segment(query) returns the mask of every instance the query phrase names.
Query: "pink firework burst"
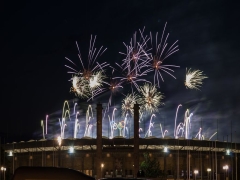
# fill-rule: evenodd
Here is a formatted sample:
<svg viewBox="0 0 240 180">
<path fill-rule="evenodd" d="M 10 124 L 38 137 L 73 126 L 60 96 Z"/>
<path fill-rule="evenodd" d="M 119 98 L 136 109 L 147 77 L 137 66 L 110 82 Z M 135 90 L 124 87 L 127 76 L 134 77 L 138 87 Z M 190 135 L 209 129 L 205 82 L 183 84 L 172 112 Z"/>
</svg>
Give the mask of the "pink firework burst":
<svg viewBox="0 0 240 180">
<path fill-rule="evenodd" d="M 151 55 L 151 60 L 150 62 L 152 70 L 155 72 L 154 75 L 154 85 L 158 84 L 157 85 L 159 88 L 160 86 L 160 77 L 163 82 L 164 82 L 163 75 L 162 77 L 161 71 L 162 71 L 168 74 L 174 78 L 176 79 L 176 77 L 171 73 L 175 71 L 171 68 L 179 67 L 180 66 L 172 65 L 164 65 L 164 60 L 179 50 L 177 45 L 178 40 L 176 41 L 168 48 L 168 44 L 167 41 L 169 36 L 169 32 L 164 38 L 165 29 L 167 24 L 166 22 L 165 24 L 162 35 L 159 43 L 158 38 L 158 32 L 157 32 L 155 37 L 155 41 L 153 44 L 153 40 L 151 32 L 150 31 L 150 36 L 152 47 L 153 52 Z"/>
<path fill-rule="evenodd" d="M 140 38 L 137 41 L 137 33 L 136 31 L 133 35 L 133 38 L 131 38 L 129 45 L 125 45 L 127 44 L 123 42 L 124 46 L 125 46 L 127 51 L 126 53 L 120 52 L 118 52 L 126 57 L 122 60 L 122 62 L 121 66 L 123 70 L 125 70 L 130 67 L 130 68 L 135 70 L 136 74 L 137 73 L 141 72 L 141 68 L 145 67 L 146 64 L 148 60 L 152 56 L 147 52 L 150 51 L 150 50 L 147 45 L 147 41 L 148 42 L 150 38 L 146 36 L 143 35 L 144 31 L 144 27 L 142 31 L 139 29 Z"/>
<path fill-rule="evenodd" d="M 120 79 L 121 82 L 126 82 L 131 84 L 132 92 L 134 92 L 133 87 L 134 86 L 139 92 L 139 87 L 138 83 L 141 82 L 147 82 L 151 83 L 150 82 L 143 78 L 145 77 L 150 70 L 148 69 L 146 69 L 142 72 L 140 72 L 136 71 L 136 66 L 135 68 L 131 68 L 130 64 L 124 72 L 123 69 L 124 71 L 124 67 L 122 67 L 118 64 L 116 63 L 121 70 L 122 70 L 122 74 L 124 75 L 117 77 L 113 78 L 116 79 Z"/>
</svg>

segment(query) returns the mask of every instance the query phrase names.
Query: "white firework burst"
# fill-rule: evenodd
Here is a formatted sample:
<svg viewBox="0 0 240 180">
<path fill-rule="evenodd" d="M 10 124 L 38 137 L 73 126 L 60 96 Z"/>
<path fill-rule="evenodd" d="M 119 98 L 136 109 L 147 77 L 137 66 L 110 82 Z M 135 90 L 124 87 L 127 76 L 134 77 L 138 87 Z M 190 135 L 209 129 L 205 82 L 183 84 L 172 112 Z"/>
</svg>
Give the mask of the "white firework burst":
<svg viewBox="0 0 240 180">
<path fill-rule="evenodd" d="M 88 83 L 85 79 L 86 78 L 84 78 L 80 76 L 75 75 L 71 78 L 72 84 L 72 88 L 71 86 L 70 92 L 76 93 L 74 94 L 79 97 L 84 99 L 85 98 L 89 98 L 90 94 Z"/>
<path fill-rule="evenodd" d="M 77 41 L 76 44 L 78 51 L 78 56 L 80 61 L 81 67 L 80 69 L 76 69 L 76 68 L 65 65 L 67 68 L 71 70 L 72 71 L 68 71 L 68 73 L 74 74 L 74 78 L 71 79 L 73 83 L 73 88 L 70 90 L 73 91 L 79 97 L 84 98 L 88 98 L 90 93 L 92 99 L 93 97 L 101 92 L 101 88 L 100 88 L 104 82 L 103 80 L 104 78 L 103 74 L 104 68 L 106 68 L 109 64 L 105 62 L 101 63 L 97 62 L 97 58 L 98 58 L 105 52 L 107 48 L 103 49 L 102 45 L 99 49 L 95 48 L 96 37 L 91 35 L 90 44 L 87 58 L 84 62 L 81 56 L 80 50 Z M 66 57 L 65 57 L 71 64 L 77 67 L 77 66 L 73 61 Z M 83 63 L 87 61 L 87 64 Z M 84 93 L 87 92 L 87 95 Z"/>
<path fill-rule="evenodd" d="M 133 93 L 131 94 L 129 94 L 123 99 L 122 104 L 122 114 L 124 117 L 127 113 L 131 112 L 130 113 L 132 116 L 134 112 L 134 104 L 137 104 L 138 102 L 139 96 L 137 94 Z"/>
<path fill-rule="evenodd" d="M 103 86 L 104 80 L 106 78 L 103 71 L 99 71 L 95 73 L 90 77 L 89 82 L 90 89 L 93 90 L 97 88 L 99 88 Z"/>
<path fill-rule="evenodd" d="M 139 88 L 140 90 L 141 95 L 140 96 L 139 101 L 141 105 L 142 112 L 145 111 L 150 113 L 157 112 L 159 106 L 164 104 L 164 103 L 160 101 L 162 101 L 164 97 L 162 93 L 161 92 L 157 90 L 156 86 L 147 83 L 145 84 Z"/>
<path fill-rule="evenodd" d="M 200 90 L 199 88 L 200 88 L 203 83 L 202 81 L 204 80 L 202 79 L 209 78 L 203 74 L 203 71 L 197 70 L 191 70 L 191 68 L 187 70 L 186 68 L 186 75 L 185 84 L 186 88 Z"/>
</svg>

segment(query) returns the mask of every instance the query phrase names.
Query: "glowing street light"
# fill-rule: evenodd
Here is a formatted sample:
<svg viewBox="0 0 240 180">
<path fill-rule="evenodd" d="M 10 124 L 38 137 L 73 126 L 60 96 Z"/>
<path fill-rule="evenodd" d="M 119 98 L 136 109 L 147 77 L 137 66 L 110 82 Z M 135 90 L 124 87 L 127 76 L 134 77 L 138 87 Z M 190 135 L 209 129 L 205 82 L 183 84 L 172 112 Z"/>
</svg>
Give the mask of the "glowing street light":
<svg viewBox="0 0 240 180">
<path fill-rule="evenodd" d="M 101 165 L 101 176 L 103 176 L 103 173 L 102 173 L 104 166 L 103 162 Z"/>
<path fill-rule="evenodd" d="M 196 177 L 198 173 L 198 170 L 194 170 L 195 178 L 195 180 L 196 180 Z"/>
<path fill-rule="evenodd" d="M 70 147 L 69 149 L 69 153 L 72 153 L 70 154 L 74 153 L 74 147 Z"/>
<path fill-rule="evenodd" d="M 208 176 L 208 180 L 209 180 L 209 174 L 211 171 L 211 169 L 209 168 L 207 168 Z"/>
<path fill-rule="evenodd" d="M 228 148 L 226 151 L 226 155 L 230 155 L 230 151 L 231 152 Z"/>
<path fill-rule="evenodd" d="M 5 180 L 5 174 L 6 168 L 5 167 L 1 167 L 1 171 L 3 171 L 4 180 Z"/>
<path fill-rule="evenodd" d="M 225 165 L 224 167 L 223 165 L 223 170 L 226 170 L 227 171 L 229 167 L 227 166 L 229 165 Z"/>
<path fill-rule="evenodd" d="M 227 166 L 229 165 L 225 165 L 224 167 L 223 165 L 223 170 L 226 170 L 226 175 L 224 176 L 227 177 L 227 172 L 229 167 Z M 225 179 L 227 178 L 223 178 Z"/>
<path fill-rule="evenodd" d="M 11 151 L 10 151 L 8 156 L 13 156 L 13 152 Z"/>
<path fill-rule="evenodd" d="M 168 152 L 168 148 L 165 146 L 163 150 L 163 152 L 167 153 Z"/>
<path fill-rule="evenodd" d="M 168 152 L 168 147 L 166 146 L 165 145 L 163 149 L 164 155 L 164 174 L 166 174 L 166 155 Z M 166 179 L 166 175 L 164 175 L 165 177 Z"/>
</svg>

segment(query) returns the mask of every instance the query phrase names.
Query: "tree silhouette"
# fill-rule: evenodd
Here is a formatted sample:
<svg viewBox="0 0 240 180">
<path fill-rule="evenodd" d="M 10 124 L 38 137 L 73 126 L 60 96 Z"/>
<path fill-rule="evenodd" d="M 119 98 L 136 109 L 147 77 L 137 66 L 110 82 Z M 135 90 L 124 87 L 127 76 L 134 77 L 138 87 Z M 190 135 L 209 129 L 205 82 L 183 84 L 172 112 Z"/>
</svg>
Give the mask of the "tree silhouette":
<svg viewBox="0 0 240 180">
<path fill-rule="evenodd" d="M 144 156 L 144 161 L 141 163 L 140 168 L 140 169 L 144 171 L 145 177 L 148 177 L 155 178 L 159 176 L 160 176 L 161 172 L 160 169 L 160 165 L 157 159 L 158 158 L 155 158 L 151 159 L 149 153 L 145 153 L 143 154 Z"/>
</svg>

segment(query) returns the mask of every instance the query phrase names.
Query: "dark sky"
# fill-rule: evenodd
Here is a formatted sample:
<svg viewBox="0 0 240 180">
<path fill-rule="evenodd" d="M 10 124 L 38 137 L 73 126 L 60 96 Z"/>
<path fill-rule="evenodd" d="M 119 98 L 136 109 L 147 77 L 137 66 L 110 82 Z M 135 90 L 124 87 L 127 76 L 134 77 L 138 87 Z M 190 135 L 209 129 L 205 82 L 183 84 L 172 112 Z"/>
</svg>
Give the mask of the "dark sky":
<svg viewBox="0 0 240 180">
<path fill-rule="evenodd" d="M 202 125 L 205 135 L 209 136 L 215 132 L 218 124 L 219 130 L 218 137 L 221 141 L 228 136 L 230 140 L 232 122 L 233 141 L 240 140 L 240 100 L 239 45 L 240 39 L 239 4 L 219 0 L 213 1 L 184 1 L 134 0 L 98 1 L 89 0 L 76 2 L 64 1 L 51 1 L 47 3 L 32 1 L 7 1 L 1 5 L 1 41 L 1 117 L 0 132 L 6 136 L 8 141 L 35 138 L 36 132 L 41 132 L 40 120 L 45 118 L 45 115 L 60 111 L 64 101 L 73 99 L 75 95 L 68 93 L 71 86 L 70 77 L 64 64 L 68 64 L 65 57 L 70 57 L 73 61 L 78 62 L 75 40 L 79 42 L 82 54 L 86 53 L 88 48 L 91 34 L 97 35 L 97 46 L 103 45 L 108 49 L 101 58 L 109 63 L 120 62 L 124 57 L 117 52 L 124 52 L 125 48 L 122 42 L 128 43 L 134 32 L 145 27 L 145 32 L 162 32 L 165 22 L 168 22 L 166 32 L 170 32 L 169 43 L 179 40 L 178 46 L 180 50 L 168 59 L 169 63 L 181 66 L 175 72 L 176 80 L 164 74 L 165 82 L 161 84 L 161 90 L 165 95 L 165 106 L 161 108 L 160 113 L 165 123 L 167 129 L 171 129 L 177 106 L 180 102 L 183 106 L 180 111 L 179 122 L 181 121 L 185 110 L 189 108 L 194 114 L 192 121 L 193 127 L 197 129 Z M 209 78 L 205 79 L 201 91 L 185 89 L 184 82 L 186 67 L 202 70 Z"/>
</svg>

